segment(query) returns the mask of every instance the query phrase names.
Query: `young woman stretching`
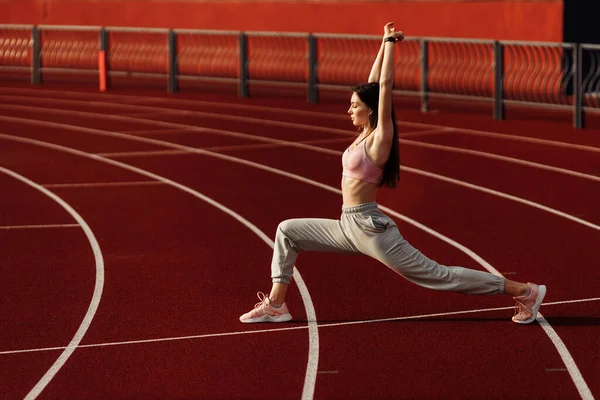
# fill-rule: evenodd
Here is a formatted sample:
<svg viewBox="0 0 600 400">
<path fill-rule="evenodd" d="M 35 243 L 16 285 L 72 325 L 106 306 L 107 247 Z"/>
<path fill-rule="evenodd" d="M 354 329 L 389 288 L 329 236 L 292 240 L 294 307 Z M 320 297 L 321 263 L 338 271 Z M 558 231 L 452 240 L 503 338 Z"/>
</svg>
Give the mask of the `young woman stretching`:
<svg viewBox="0 0 600 400">
<path fill-rule="evenodd" d="M 273 285 L 269 296 L 258 293 L 260 301 L 254 309 L 240 317 L 240 321 L 245 323 L 268 322 L 284 322 L 292 319 L 285 301 L 286 293 L 292 277 L 294 264 L 301 251 L 315 251 L 351 254 L 365 254 L 381 262 L 408 280 L 418 285 L 435 290 L 484 295 L 505 294 L 513 296 L 516 301 L 515 314 L 512 319 L 516 323 L 526 324 L 535 320 L 547 288 L 542 285 L 516 282 L 485 272 L 458 267 L 447 267 L 427 258 L 402 237 L 394 221 L 379 210 L 375 198 L 380 187 L 396 187 L 400 168 L 397 130 L 392 102 L 394 49 L 396 42 L 404 40 L 403 32 L 395 30 L 394 23 L 385 24 L 383 41 L 367 82 L 354 87 L 348 112 L 354 125 L 360 128 L 361 132 L 343 154 L 342 159 L 343 170 L 341 184 L 343 201 L 342 214 L 339 220 L 321 219 L 293 219 L 284 221 L 278 225 L 271 268 Z"/>
</svg>

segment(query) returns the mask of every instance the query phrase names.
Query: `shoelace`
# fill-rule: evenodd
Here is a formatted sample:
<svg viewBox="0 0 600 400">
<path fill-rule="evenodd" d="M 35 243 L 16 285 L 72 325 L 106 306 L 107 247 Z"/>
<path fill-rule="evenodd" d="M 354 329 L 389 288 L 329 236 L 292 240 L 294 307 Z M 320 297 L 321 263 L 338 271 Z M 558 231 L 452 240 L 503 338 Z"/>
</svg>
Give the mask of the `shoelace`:
<svg viewBox="0 0 600 400">
<path fill-rule="evenodd" d="M 269 298 L 262 292 L 258 292 L 257 295 L 260 301 L 259 303 L 255 304 L 254 308 L 257 309 L 258 309 L 264 306 L 262 305 L 268 306 L 267 302 L 265 301 Z"/>
<path fill-rule="evenodd" d="M 514 310 L 514 316 L 516 316 L 522 314 L 527 315 L 532 313 L 523 303 L 517 300 L 516 301 L 516 302 Z"/>
</svg>

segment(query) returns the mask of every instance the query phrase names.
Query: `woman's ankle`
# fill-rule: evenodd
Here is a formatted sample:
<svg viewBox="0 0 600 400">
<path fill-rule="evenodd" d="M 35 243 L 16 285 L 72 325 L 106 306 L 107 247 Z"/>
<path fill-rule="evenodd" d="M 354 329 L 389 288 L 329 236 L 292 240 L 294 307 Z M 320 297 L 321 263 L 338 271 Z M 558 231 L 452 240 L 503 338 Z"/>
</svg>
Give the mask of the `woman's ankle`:
<svg viewBox="0 0 600 400">
<path fill-rule="evenodd" d="M 287 295 L 287 290 L 289 285 L 282 283 L 273 283 L 273 286 L 269 296 L 270 304 L 274 306 L 280 306 L 285 303 L 286 293 Z"/>
<path fill-rule="evenodd" d="M 505 293 L 510 295 L 514 297 L 519 297 L 528 296 L 530 292 L 530 287 L 525 283 L 523 283 L 507 280 L 505 282 Z"/>
</svg>

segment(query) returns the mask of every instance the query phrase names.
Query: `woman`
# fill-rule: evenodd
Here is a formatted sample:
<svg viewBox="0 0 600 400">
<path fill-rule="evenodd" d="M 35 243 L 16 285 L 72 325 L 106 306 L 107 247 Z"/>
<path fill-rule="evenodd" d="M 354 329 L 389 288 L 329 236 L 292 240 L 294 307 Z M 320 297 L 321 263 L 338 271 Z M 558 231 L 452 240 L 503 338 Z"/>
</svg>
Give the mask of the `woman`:
<svg viewBox="0 0 600 400">
<path fill-rule="evenodd" d="M 385 25 L 383 41 L 370 74 L 368 83 L 354 87 L 348 112 L 355 126 L 359 127 L 360 133 L 344 153 L 342 159 L 343 168 L 341 185 L 343 200 L 341 220 L 317 219 L 295 219 L 283 221 L 277 230 L 272 265 L 272 277 L 273 285 L 269 296 L 258 293 L 260 301 L 254 309 L 240 317 L 240 321 L 245 323 L 268 322 L 284 322 L 292 319 L 285 301 L 286 293 L 291 280 L 295 261 L 301 251 L 317 251 L 367 255 L 380 261 L 413 283 L 436 290 L 485 295 L 504 294 L 513 296 L 517 303 L 513 322 L 526 324 L 535 320 L 547 288 L 542 285 L 516 282 L 485 272 L 458 267 L 447 267 L 430 260 L 409 244 L 401 235 L 394 221 L 379 210 L 376 201 L 376 196 L 380 187 L 396 187 L 399 177 L 399 156 L 397 130 L 392 103 L 394 48 L 397 41 L 403 41 L 404 33 L 395 30 L 393 21 Z"/>
</svg>

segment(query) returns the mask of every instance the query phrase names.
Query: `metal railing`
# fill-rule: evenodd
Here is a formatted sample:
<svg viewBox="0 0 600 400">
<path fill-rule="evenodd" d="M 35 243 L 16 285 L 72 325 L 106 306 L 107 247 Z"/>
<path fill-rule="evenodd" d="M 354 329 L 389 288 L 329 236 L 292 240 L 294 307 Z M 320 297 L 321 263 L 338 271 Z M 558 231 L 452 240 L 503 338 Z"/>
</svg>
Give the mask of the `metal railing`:
<svg viewBox="0 0 600 400">
<path fill-rule="evenodd" d="M 45 75 L 55 73 L 77 74 L 98 78 L 98 54 L 104 51 L 108 77 L 123 78 L 147 77 L 163 79 L 169 92 L 177 92 L 183 81 L 202 81 L 233 84 L 237 86 L 239 96 L 248 97 L 253 84 L 284 86 L 305 90 L 308 102 L 319 102 L 319 91 L 326 89 L 343 89 L 365 80 L 381 42 L 380 36 L 167 29 L 149 29 L 120 27 L 0 25 L 0 75 L 21 76 L 27 75 L 32 84 L 41 84 Z M 585 113 L 600 111 L 600 46 L 584 44 L 408 37 L 396 51 L 394 85 L 394 93 L 419 98 L 423 112 L 428 110 L 430 98 L 443 97 L 491 102 L 494 118 L 503 120 L 505 104 L 520 104 L 561 109 L 572 109 L 574 127 L 583 128 Z"/>
</svg>

